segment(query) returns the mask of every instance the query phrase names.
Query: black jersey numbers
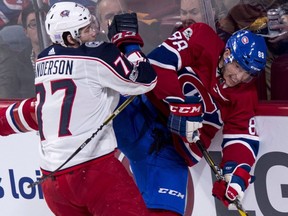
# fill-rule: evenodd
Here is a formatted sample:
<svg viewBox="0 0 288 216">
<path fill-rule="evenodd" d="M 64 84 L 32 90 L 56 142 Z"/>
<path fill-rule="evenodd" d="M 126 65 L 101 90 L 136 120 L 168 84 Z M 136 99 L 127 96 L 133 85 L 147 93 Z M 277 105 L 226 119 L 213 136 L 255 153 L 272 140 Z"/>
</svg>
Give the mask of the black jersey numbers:
<svg viewBox="0 0 288 216">
<path fill-rule="evenodd" d="M 42 112 L 42 108 L 44 103 L 46 99 L 46 92 L 43 84 L 41 83 L 36 85 L 36 89 L 37 99 L 39 96 L 39 101 L 36 112 L 38 124 L 38 127 L 41 140 L 45 140 L 45 138 L 43 134 L 43 129 Z"/>
<path fill-rule="evenodd" d="M 51 91 L 49 94 L 46 90 L 43 84 L 41 83 L 36 85 L 36 93 L 40 95 L 38 95 L 39 99 L 39 103 L 37 107 L 37 115 L 39 131 L 40 136 L 41 140 L 45 140 L 45 138 L 43 128 L 43 118 L 42 113 L 43 107 L 46 101 L 46 97 L 47 97 L 51 98 L 51 102 L 53 99 L 53 95 L 57 92 L 61 91 L 61 98 L 62 104 L 61 104 L 59 112 L 60 112 L 60 117 L 58 127 L 58 137 L 68 136 L 71 135 L 69 128 L 70 121 L 72 108 L 77 88 L 73 80 L 69 79 L 62 79 L 64 80 L 59 80 L 51 81 Z M 59 95 L 55 96 L 59 98 Z M 53 107 L 53 109 L 56 108 L 57 107 Z"/>
</svg>

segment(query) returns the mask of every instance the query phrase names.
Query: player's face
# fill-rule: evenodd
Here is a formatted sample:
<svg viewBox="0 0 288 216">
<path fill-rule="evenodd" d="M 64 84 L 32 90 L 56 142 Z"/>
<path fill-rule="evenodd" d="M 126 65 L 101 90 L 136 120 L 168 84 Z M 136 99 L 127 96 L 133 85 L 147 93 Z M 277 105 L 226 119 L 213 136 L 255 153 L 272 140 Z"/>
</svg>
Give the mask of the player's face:
<svg viewBox="0 0 288 216">
<path fill-rule="evenodd" d="M 180 11 L 180 18 L 184 26 L 185 27 L 186 27 L 195 22 L 203 22 L 203 18 L 202 16 L 201 9 L 200 5 L 199 0 L 181 0 Z"/>
<path fill-rule="evenodd" d="M 97 21 L 96 23 L 96 20 L 94 16 L 92 16 L 91 23 L 80 30 L 80 39 L 82 42 L 83 43 L 94 41 L 96 40 L 96 37 L 99 32 L 99 26 Z"/>
<path fill-rule="evenodd" d="M 231 62 L 233 63 L 228 63 L 224 66 L 223 71 L 223 77 L 227 86 L 229 87 L 233 87 L 241 83 L 247 83 L 249 82 L 254 78 L 249 74 L 235 61 Z"/>
</svg>

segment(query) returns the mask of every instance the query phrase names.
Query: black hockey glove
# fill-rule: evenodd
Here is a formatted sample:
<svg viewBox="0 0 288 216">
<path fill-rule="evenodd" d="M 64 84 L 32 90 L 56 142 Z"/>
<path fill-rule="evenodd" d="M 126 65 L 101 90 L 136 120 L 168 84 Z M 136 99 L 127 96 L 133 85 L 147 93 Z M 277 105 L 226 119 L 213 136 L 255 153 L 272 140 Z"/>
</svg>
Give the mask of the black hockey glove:
<svg viewBox="0 0 288 216">
<path fill-rule="evenodd" d="M 133 32 L 138 33 L 138 23 L 137 14 L 135 13 L 127 13 L 123 14 L 115 15 L 111 24 L 109 25 L 108 30 L 108 38 L 111 40 L 114 35 L 120 32 L 129 31 Z"/>
<path fill-rule="evenodd" d="M 111 24 L 108 28 L 108 37 L 111 41 L 113 43 L 119 48 L 123 46 L 123 45 L 136 44 L 141 46 L 141 48 L 144 44 L 142 39 L 138 33 L 138 21 L 136 13 L 124 13 L 126 14 L 115 15 Z"/>
</svg>

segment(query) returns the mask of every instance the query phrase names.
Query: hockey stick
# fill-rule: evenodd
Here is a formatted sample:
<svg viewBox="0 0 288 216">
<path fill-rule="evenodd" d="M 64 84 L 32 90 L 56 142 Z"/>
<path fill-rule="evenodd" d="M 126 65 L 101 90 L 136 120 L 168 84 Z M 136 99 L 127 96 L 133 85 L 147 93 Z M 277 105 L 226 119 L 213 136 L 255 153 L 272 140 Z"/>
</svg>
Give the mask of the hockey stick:
<svg viewBox="0 0 288 216">
<path fill-rule="evenodd" d="M 194 138 L 195 141 L 196 139 L 196 144 L 199 149 L 203 155 L 206 161 L 215 175 L 217 180 L 224 180 L 224 176 L 221 174 L 221 170 L 220 169 L 215 163 L 210 155 L 204 146 L 202 142 L 198 136 L 196 135 Z M 248 216 L 248 213 L 247 213 L 238 199 L 236 199 L 236 200 L 232 202 L 236 207 L 240 215 L 241 216 Z"/>
<path fill-rule="evenodd" d="M 41 178 L 34 182 L 28 185 L 28 188 L 30 188 L 42 183 L 47 179 L 51 177 L 57 172 L 82 150 L 97 134 L 100 130 L 112 120 L 129 104 L 133 101 L 136 96 L 136 95 L 132 96 L 131 96 L 127 99 L 105 120 L 102 124 L 83 144 L 79 146 L 73 154 L 60 166 L 58 168 L 47 175 L 41 177 Z"/>
</svg>

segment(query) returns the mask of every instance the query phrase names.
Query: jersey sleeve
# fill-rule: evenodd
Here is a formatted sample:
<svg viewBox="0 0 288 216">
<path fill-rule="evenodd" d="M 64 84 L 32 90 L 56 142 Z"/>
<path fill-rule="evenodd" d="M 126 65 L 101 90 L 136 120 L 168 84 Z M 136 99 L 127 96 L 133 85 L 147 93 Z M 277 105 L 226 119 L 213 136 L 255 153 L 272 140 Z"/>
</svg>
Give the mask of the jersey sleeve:
<svg viewBox="0 0 288 216">
<path fill-rule="evenodd" d="M 17 133 L 23 133 L 35 130 L 38 130 L 38 127 L 35 114 L 35 98 L 29 98 L 31 99 L 27 99 L 20 101 L 14 102 L 11 104 L 7 106 L 1 106 L 0 111 L 0 128 L 1 126 L 0 134 L 1 136 L 5 136 Z"/>
<path fill-rule="evenodd" d="M 155 72 L 150 63 L 146 57 L 142 52 L 135 52 L 131 54 L 128 58 L 122 53 L 119 50 L 114 44 L 110 43 L 104 43 L 100 48 L 101 52 L 99 52 L 99 61 L 97 73 L 99 82 L 103 87 L 107 87 L 115 90 L 119 92 L 124 95 L 136 95 L 145 93 L 153 89 L 157 82 L 157 77 Z"/>
<path fill-rule="evenodd" d="M 251 166 L 255 163 L 259 148 L 259 138 L 256 130 L 255 115 L 255 111 L 257 104 L 257 94 L 256 90 L 253 86 L 252 88 L 248 88 L 244 91 L 237 92 L 231 104 L 226 106 L 222 108 L 223 119 L 224 123 L 223 132 L 223 141 L 222 145 L 223 153 L 223 158 L 221 163 L 221 167 L 222 166 L 229 161 L 237 162 L 237 164 L 245 163 Z"/>
</svg>

